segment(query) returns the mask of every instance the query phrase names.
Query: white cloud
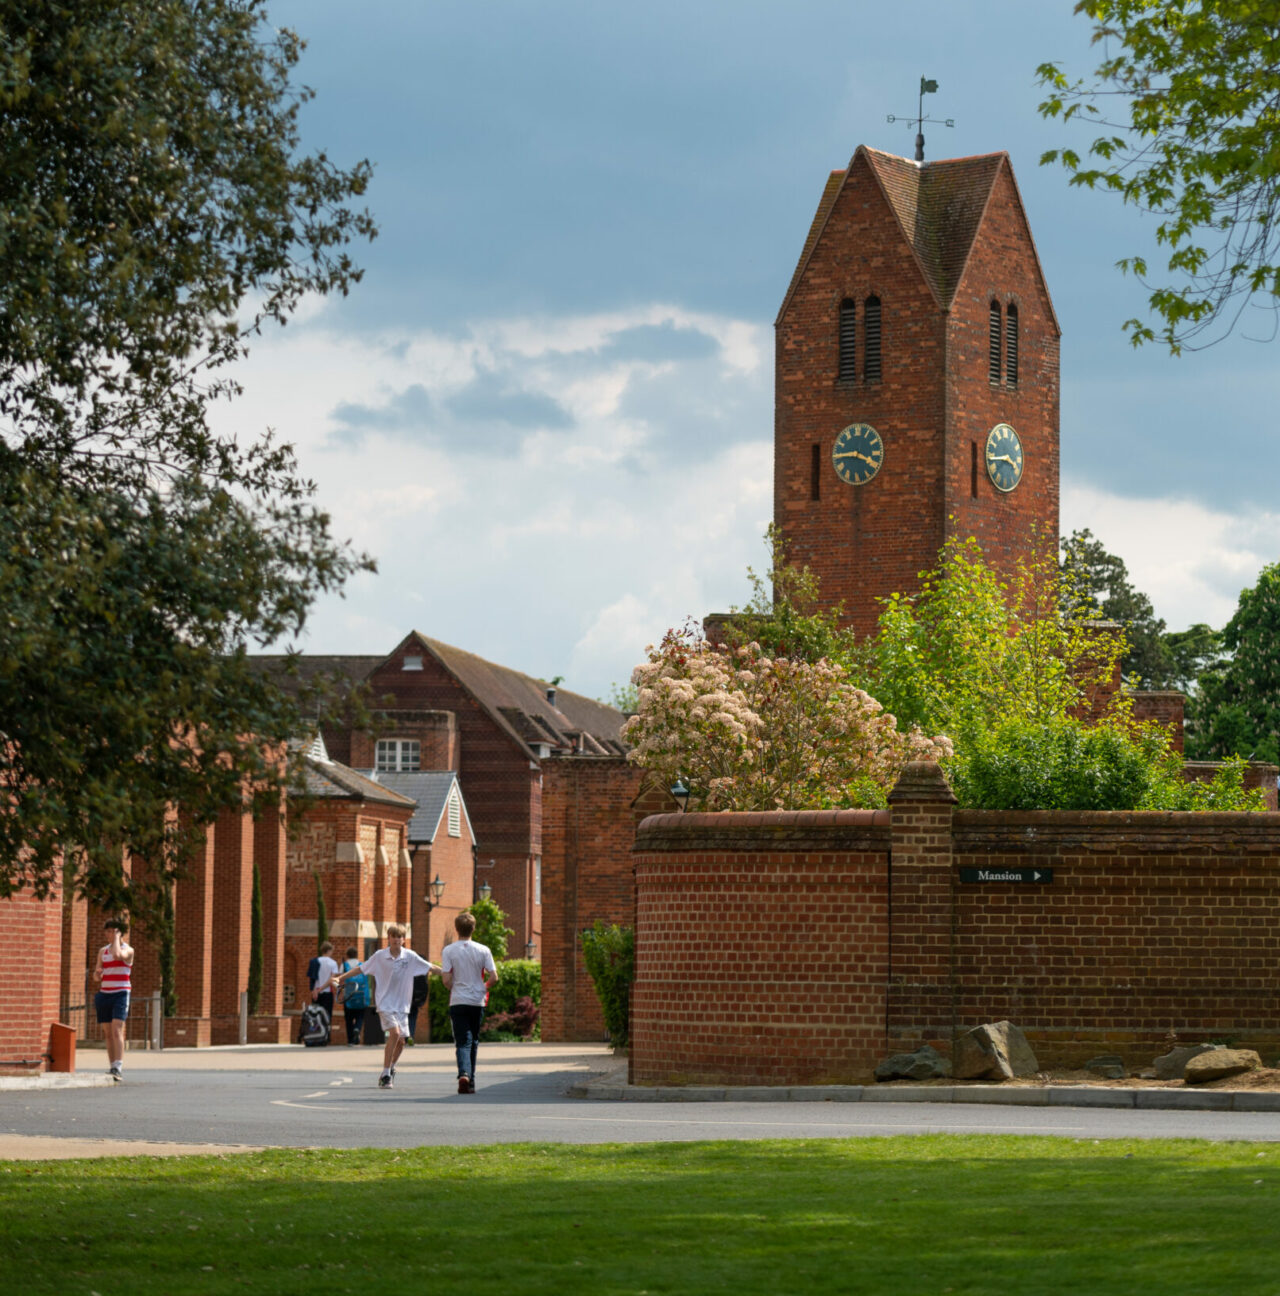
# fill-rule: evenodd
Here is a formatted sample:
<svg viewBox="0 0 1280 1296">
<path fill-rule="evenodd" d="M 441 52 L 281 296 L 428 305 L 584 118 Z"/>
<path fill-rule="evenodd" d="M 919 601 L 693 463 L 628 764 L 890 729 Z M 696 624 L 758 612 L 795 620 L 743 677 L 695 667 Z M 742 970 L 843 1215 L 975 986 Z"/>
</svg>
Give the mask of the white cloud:
<svg viewBox="0 0 1280 1296">
<path fill-rule="evenodd" d="M 1134 587 L 1148 594 L 1157 614 L 1175 631 L 1201 621 L 1220 628 L 1234 612 L 1240 590 L 1253 585 L 1261 568 L 1280 557 L 1280 512 L 1256 509 L 1230 513 L 1216 510 L 1192 499 L 1136 499 L 1108 493 L 1069 479 L 1062 483 L 1062 527 L 1065 534 L 1087 526 L 1108 550 L 1124 558 Z"/>
<path fill-rule="evenodd" d="M 295 446 L 338 535 L 377 557 L 379 573 L 350 581 L 345 599 L 323 599 L 313 611 L 304 648 L 315 653 L 387 651 L 411 627 L 531 674 L 567 674 L 566 686 L 597 697 L 620 681 L 667 627 L 746 599 L 745 567 L 762 559 L 761 535 L 772 511 L 771 418 L 766 329 L 744 321 L 648 306 L 582 318 L 472 322 L 461 337 L 429 333 L 352 336 L 325 315 L 261 340 L 239 374 L 246 394 L 234 409 L 235 425 L 247 432 L 270 425 Z M 657 329 L 675 348 L 655 361 L 630 357 L 613 342 L 637 329 Z M 450 410 L 450 397 L 488 382 L 501 399 L 476 401 L 477 414 Z M 708 414 L 730 411 L 729 429 Z"/>
</svg>

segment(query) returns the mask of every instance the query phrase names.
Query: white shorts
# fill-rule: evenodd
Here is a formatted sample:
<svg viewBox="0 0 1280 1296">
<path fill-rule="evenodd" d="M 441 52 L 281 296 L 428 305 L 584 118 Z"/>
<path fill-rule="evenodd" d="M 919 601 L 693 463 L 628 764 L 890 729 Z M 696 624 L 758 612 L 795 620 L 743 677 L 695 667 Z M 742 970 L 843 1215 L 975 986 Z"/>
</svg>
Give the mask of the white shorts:
<svg viewBox="0 0 1280 1296">
<path fill-rule="evenodd" d="M 397 1031 L 403 1036 L 408 1037 L 409 1033 L 408 1026 L 408 1010 L 390 1011 L 379 1010 L 379 1016 L 384 1032 Z"/>
</svg>

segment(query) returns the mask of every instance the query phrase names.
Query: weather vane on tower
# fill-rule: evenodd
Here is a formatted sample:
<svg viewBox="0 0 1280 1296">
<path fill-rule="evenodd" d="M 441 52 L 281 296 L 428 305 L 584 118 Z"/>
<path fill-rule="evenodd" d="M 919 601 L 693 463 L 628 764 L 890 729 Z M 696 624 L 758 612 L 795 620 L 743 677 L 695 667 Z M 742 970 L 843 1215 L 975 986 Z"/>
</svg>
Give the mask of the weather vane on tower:
<svg viewBox="0 0 1280 1296">
<path fill-rule="evenodd" d="M 925 118 L 923 114 L 923 94 L 938 92 L 938 81 L 921 76 L 920 82 L 917 118 L 908 119 L 908 125 L 915 124 L 917 128 L 915 143 L 915 161 L 920 163 L 924 162 L 924 143 L 923 126 L 926 122 L 954 127 L 954 118 L 941 119 Z M 899 119 L 894 115 L 887 115 L 887 121 L 892 124 Z"/>
</svg>

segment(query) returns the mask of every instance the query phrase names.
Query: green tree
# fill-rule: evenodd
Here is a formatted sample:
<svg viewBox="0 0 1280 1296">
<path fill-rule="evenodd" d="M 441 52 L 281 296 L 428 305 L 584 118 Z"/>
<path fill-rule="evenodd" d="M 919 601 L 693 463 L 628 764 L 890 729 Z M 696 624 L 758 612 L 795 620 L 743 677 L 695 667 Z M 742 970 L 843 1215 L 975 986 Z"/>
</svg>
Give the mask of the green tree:
<svg viewBox="0 0 1280 1296">
<path fill-rule="evenodd" d="M 746 571 L 753 595 L 743 608 L 734 607 L 720 626 L 717 640 L 732 649 L 756 642 L 767 656 L 810 662 L 826 659 L 846 664 L 854 648 L 855 635 L 842 627 L 843 605 L 824 602 L 818 577 L 808 566 L 796 566 L 790 561 L 787 543 L 780 530 L 771 523 L 764 536 L 769 558 L 769 570 L 763 574 L 750 567 Z"/>
<path fill-rule="evenodd" d="M 1254 587 L 1241 591 L 1236 612 L 1223 630 L 1221 640 L 1230 657 L 1202 672 L 1192 710 L 1193 723 L 1188 744 L 1188 754 L 1200 759 L 1222 759 L 1232 756 L 1280 764 L 1280 561 L 1263 568 Z"/>
<path fill-rule="evenodd" d="M 583 931 L 580 937 L 584 961 L 601 1005 L 606 1029 L 614 1047 L 625 1047 L 629 1037 L 629 1003 L 631 987 L 634 980 L 635 939 L 634 929 L 596 920 L 592 927 Z"/>
<path fill-rule="evenodd" d="M 329 940 L 329 931 L 325 898 L 321 876 L 318 870 L 313 870 L 316 894 L 317 928 L 316 943 L 318 948 Z"/>
<path fill-rule="evenodd" d="M 506 914 L 492 898 L 487 899 L 478 897 L 469 908 L 476 921 L 476 927 L 473 936 L 474 940 L 489 947 L 496 963 L 507 957 L 508 940 L 514 933 L 513 929 L 506 926 Z"/>
<path fill-rule="evenodd" d="M 1104 132 L 1093 139 L 1084 156 L 1071 147 L 1044 153 L 1041 164 L 1061 163 L 1074 185 L 1106 189 L 1159 220 L 1155 232 L 1171 282 L 1148 288 L 1152 324 L 1133 318 L 1124 325 L 1135 346 L 1158 338 L 1175 354 L 1190 345 L 1206 345 L 1232 330 L 1248 303 L 1259 300 L 1275 308 L 1280 298 L 1280 156 L 1273 143 L 1280 123 L 1280 0 L 1079 0 L 1075 11 L 1088 17 L 1106 54 L 1089 81 L 1070 81 L 1055 63 L 1041 64 L 1037 75 L 1049 93 L 1038 109 L 1044 117 L 1087 122 Z M 1144 256 L 1122 258 L 1120 267 L 1146 284 L 1149 269 Z"/>
<path fill-rule="evenodd" d="M 315 712 L 312 699 L 286 697 L 248 668 L 244 649 L 297 634 L 315 597 L 371 563 L 335 542 L 289 449 L 264 436 L 212 430 L 209 409 L 238 390 L 228 368 L 267 323 L 284 323 L 305 294 L 347 290 L 360 276 L 347 247 L 375 233 L 370 217 L 347 204 L 368 185 L 367 163 L 345 170 L 300 149 L 297 114 L 310 93 L 290 84 L 302 42 L 269 23 L 261 0 L 86 0 L 11 0 L 0 15 L 0 528 L 0 582 L 6 593 L 0 636 L 0 775 L 12 795 L 0 832 L 0 896 L 24 884 L 46 892 L 62 850 L 82 862 L 76 884 L 105 907 L 160 911 L 165 887 L 218 809 L 283 780 L 281 752 Z M 120 863 L 127 850 L 147 860 L 146 881 L 127 892 Z"/>
<path fill-rule="evenodd" d="M 1123 633 L 1098 627 L 1093 607 L 1065 597 L 1056 559 L 1048 552 L 1026 557 L 1006 584 L 987 562 L 976 539 L 951 539 L 916 596 L 895 595 L 885 600 L 876 632 L 859 650 L 864 686 L 896 716 L 899 724 L 947 734 L 960 751 L 978 736 L 1011 718 L 1040 723 L 1091 710 L 1100 702 L 1126 644 Z M 1109 707 L 1112 712 L 1124 712 L 1124 698 L 1116 696 Z"/>
<path fill-rule="evenodd" d="M 1090 609 L 1102 619 L 1117 622 L 1124 628 L 1127 647 L 1121 659 L 1121 669 L 1126 682 L 1139 689 L 1164 689 L 1174 686 L 1177 667 L 1164 621 L 1156 616 L 1149 597 L 1132 586 L 1124 560 L 1107 551 L 1088 528 L 1076 531 L 1061 541 L 1064 597 L 1068 607 Z"/>
</svg>

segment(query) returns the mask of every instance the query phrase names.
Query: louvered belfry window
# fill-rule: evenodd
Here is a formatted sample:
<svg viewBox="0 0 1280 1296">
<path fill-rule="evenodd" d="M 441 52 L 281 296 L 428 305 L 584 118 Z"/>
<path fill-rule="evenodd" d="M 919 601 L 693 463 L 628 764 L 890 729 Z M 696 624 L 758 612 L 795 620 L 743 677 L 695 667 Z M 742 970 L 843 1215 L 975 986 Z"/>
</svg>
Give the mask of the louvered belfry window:
<svg viewBox="0 0 1280 1296">
<path fill-rule="evenodd" d="M 1016 387 L 1018 383 L 1018 348 L 1019 344 L 1018 329 L 1018 311 L 1016 305 L 1011 304 L 1006 308 L 1005 321 L 1005 384 L 1010 387 Z"/>
<path fill-rule="evenodd" d="M 999 384 L 1001 380 L 1002 360 L 1002 328 L 1001 309 L 998 301 L 992 301 L 990 305 L 989 330 L 989 384 Z"/>
<path fill-rule="evenodd" d="M 839 314 L 839 352 L 838 377 L 841 382 L 853 382 L 856 377 L 856 303 L 851 299 L 847 298 L 841 302 Z"/>
<path fill-rule="evenodd" d="M 881 351 L 881 302 L 877 296 L 871 296 L 866 299 L 864 310 L 864 364 L 863 369 L 864 379 L 868 382 L 880 381 L 882 372 Z"/>
</svg>

